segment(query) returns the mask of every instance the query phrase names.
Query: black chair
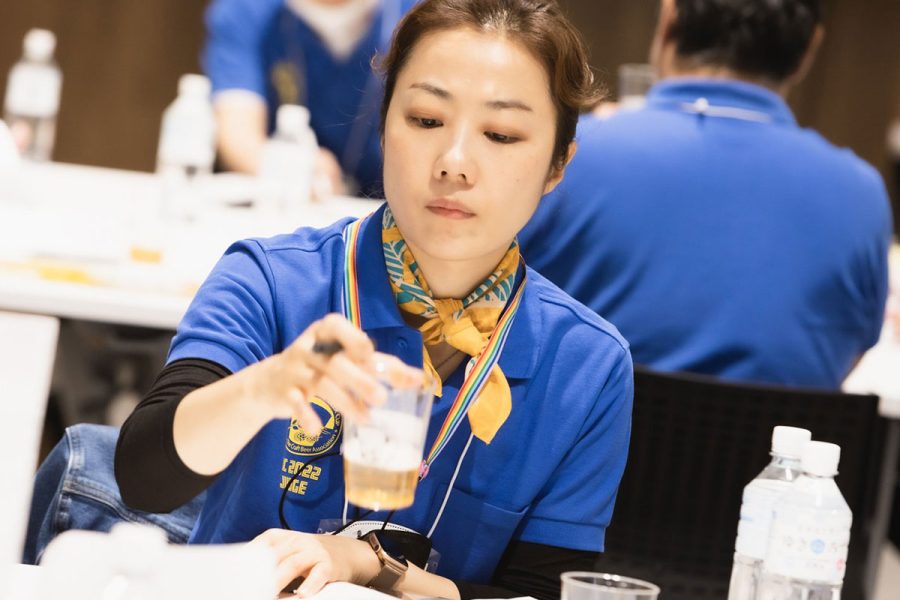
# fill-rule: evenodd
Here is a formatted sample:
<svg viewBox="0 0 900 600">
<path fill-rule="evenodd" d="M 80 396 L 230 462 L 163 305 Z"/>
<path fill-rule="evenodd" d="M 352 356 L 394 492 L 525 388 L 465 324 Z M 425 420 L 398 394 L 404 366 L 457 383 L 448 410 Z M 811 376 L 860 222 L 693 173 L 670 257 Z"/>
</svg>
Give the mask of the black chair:
<svg viewBox="0 0 900 600">
<path fill-rule="evenodd" d="M 768 461 L 772 430 L 775 425 L 791 425 L 811 429 L 814 439 L 840 444 L 842 451 L 837 482 L 854 515 L 848 561 L 842 596 L 843 600 L 870 600 L 870 561 L 878 561 L 878 544 L 870 544 L 873 534 L 883 539 L 884 531 L 873 531 L 879 476 L 884 457 L 886 421 L 878 416 L 876 396 L 857 396 L 823 391 L 725 383 L 710 377 L 685 374 L 660 374 L 636 368 L 634 418 L 629 458 L 606 539 L 606 550 L 596 567 L 600 570 L 646 579 L 661 586 L 661 600 L 726 599 L 743 487 L 760 472 Z"/>
</svg>

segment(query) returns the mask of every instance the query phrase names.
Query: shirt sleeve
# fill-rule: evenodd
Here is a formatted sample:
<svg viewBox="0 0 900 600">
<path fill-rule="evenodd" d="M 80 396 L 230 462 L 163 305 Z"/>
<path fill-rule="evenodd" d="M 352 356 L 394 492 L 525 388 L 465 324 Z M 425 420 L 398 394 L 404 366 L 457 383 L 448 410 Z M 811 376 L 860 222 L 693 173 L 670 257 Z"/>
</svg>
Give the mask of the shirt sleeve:
<svg viewBox="0 0 900 600">
<path fill-rule="evenodd" d="M 600 553 L 575 550 L 561 547 L 517 541 L 513 540 L 508 546 L 496 570 L 490 585 L 478 584 L 462 581 L 453 581 L 460 593 L 461 600 L 468 600 L 478 598 L 512 598 L 526 595 L 542 600 L 558 600 L 560 596 L 560 575 L 567 571 L 592 571 Z"/>
<path fill-rule="evenodd" d="M 274 280 L 266 255 L 258 242 L 249 240 L 233 244 L 217 264 L 199 290 L 180 324 L 169 352 L 168 362 L 186 358 L 198 358 L 214 362 L 234 373 L 273 354 L 283 346 L 277 335 Z"/>
<path fill-rule="evenodd" d="M 870 193 L 874 202 L 869 215 L 861 216 L 860 221 L 865 224 L 863 247 L 859 261 L 855 265 L 856 279 L 861 299 L 862 313 L 865 324 L 863 346 L 860 353 L 864 352 L 878 342 L 884 323 L 884 316 L 889 284 L 889 272 L 888 256 L 893 234 L 890 202 L 881 176 L 872 168 L 867 165 Z"/>
<path fill-rule="evenodd" d="M 626 348 L 621 348 L 574 444 L 526 513 L 513 538 L 523 541 L 567 547 L 573 549 L 591 551 L 603 551 L 605 531 L 611 519 L 617 491 L 625 466 L 630 437 L 633 391 L 633 367 L 630 354 Z"/>
<path fill-rule="evenodd" d="M 265 98 L 267 70 L 264 48 L 265 39 L 271 23 L 283 5 L 282 0 L 215 0 L 207 10 L 205 18 L 207 38 L 202 54 L 203 67 L 212 84 L 213 93 L 233 89 L 249 90 Z"/>
<path fill-rule="evenodd" d="M 215 477 L 197 474 L 182 462 L 175 447 L 173 433 L 175 411 L 183 398 L 191 392 L 228 376 L 229 372 L 220 365 L 209 361 L 186 359 L 168 365 L 163 369 L 151 389 L 122 426 L 116 447 L 114 468 L 122 499 L 129 507 L 149 512 L 169 512 L 193 499 L 214 481 Z"/>
</svg>

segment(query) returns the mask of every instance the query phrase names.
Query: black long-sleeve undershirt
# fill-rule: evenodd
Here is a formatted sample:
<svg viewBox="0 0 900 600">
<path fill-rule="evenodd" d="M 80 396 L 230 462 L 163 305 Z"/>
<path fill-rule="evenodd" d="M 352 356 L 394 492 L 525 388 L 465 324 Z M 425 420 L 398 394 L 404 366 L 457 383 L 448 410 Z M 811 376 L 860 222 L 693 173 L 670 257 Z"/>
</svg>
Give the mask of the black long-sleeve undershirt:
<svg viewBox="0 0 900 600">
<path fill-rule="evenodd" d="M 183 463 L 177 453 L 173 437 L 174 416 L 179 403 L 189 392 L 231 375 L 227 369 L 214 362 L 198 359 L 186 359 L 173 362 L 164 368 L 151 389 L 122 427 L 115 454 L 115 473 L 123 501 L 133 508 L 149 512 L 168 512 L 186 503 L 204 490 L 214 481 L 216 477 L 197 474 Z M 571 570 L 591 570 L 599 553 L 513 540 L 507 547 L 496 569 L 490 585 L 454 581 L 463 600 L 478 598 L 508 598 L 527 595 L 543 600 L 558 600 L 560 592 L 560 573 Z"/>
</svg>

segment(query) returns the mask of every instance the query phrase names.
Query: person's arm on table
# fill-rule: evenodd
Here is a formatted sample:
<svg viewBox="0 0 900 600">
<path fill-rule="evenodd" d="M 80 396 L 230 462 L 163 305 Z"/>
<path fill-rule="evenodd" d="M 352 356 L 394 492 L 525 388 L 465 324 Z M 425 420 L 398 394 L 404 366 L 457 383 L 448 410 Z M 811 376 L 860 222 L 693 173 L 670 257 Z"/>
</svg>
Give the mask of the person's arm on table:
<svg viewBox="0 0 900 600">
<path fill-rule="evenodd" d="M 255 93 L 247 90 L 226 90 L 217 94 L 214 100 L 214 109 L 218 131 L 218 150 L 221 161 L 227 169 L 252 175 L 257 174 L 262 153 L 267 137 L 267 108 L 264 100 Z"/>
<path fill-rule="evenodd" d="M 423 596 L 431 596 L 455 600 L 470 600 L 476 598 L 511 598 L 527 595 L 543 600 L 558 600 L 560 591 L 560 573 L 572 570 L 590 570 L 600 553 L 516 541 L 509 544 L 490 584 L 478 584 L 452 580 L 427 572 L 412 564 L 390 591 Z M 278 563 L 278 586 L 281 590 L 299 576 L 305 576 L 303 583 L 295 590 L 298 596 L 307 597 L 313 595 L 329 582 L 342 581 L 365 585 L 378 575 L 381 565 L 373 551 L 365 541 L 338 535 L 307 534 L 276 529 L 265 531 L 253 543 L 265 543 L 276 552 Z"/>
</svg>

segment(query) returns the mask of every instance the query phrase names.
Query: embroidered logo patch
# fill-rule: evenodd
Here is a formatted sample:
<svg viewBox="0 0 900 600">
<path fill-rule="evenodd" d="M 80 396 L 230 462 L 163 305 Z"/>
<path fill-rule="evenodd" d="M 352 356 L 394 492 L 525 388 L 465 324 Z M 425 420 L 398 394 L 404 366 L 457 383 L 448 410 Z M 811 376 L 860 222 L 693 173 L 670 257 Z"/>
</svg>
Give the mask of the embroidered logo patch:
<svg viewBox="0 0 900 600">
<path fill-rule="evenodd" d="M 336 413 L 326 402 L 316 396 L 311 399 L 311 405 L 323 423 L 323 428 L 318 436 L 311 436 L 306 434 L 296 419 L 291 420 L 288 438 L 286 442 L 286 448 L 290 453 L 301 456 L 316 456 L 329 451 L 339 439 L 342 428 L 342 417 L 340 413 Z"/>
</svg>

